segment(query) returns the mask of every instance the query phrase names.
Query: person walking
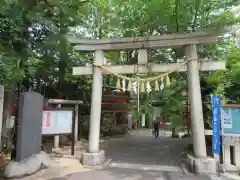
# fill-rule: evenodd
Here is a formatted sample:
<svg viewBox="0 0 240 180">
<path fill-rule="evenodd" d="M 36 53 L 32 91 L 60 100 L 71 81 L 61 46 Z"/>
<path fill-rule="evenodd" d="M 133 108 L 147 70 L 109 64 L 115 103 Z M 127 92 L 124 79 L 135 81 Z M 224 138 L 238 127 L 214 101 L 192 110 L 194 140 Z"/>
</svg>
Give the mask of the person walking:
<svg viewBox="0 0 240 180">
<path fill-rule="evenodd" d="M 153 127 L 153 133 L 156 139 L 157 138 L 159 137 L 159 122 L 156 120 L 155 120 L 153 125 L 154 129 Z"/>
<path fill-rule="evenodd" d="M 132 128 L 132 113 L 130 112 L 128 112 L 127 119 L 128 125 L 128 129 L 131 130 Z"/>
</svg>

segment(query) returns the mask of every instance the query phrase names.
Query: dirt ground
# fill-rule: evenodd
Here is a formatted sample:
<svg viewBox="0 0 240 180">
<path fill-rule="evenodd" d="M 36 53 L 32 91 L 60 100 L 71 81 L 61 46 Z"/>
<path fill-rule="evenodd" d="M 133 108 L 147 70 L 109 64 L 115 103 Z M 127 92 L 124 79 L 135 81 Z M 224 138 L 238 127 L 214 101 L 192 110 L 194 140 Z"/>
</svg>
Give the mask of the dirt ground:
<svg viewBox="0 0 240 180">
<path fill-rule="evenodd" d="M 22 178 L 15 179 L 18 180 L 41 180 L 58 179 L 65 179 L 62 177 L 68 177 L 66 176 L 72 174 L 76 173 L 90 171 L 90 169 L 85 168 L 80 164 L 78 159 L 62 157 L 60 158 L 53 158 L 53 163 L 50 168 L 41 170 L 35 174 L 33 175 Z"/>
</svg>

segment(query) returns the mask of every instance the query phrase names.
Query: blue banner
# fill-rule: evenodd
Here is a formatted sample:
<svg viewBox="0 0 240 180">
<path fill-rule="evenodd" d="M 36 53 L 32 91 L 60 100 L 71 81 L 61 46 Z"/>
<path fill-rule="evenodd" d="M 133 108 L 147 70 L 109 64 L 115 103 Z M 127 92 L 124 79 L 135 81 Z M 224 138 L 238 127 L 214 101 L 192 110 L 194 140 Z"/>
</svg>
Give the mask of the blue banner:
<svg viewBox="0 0 240 180">
<path fill-rule="evenodd" d="M 213 131 L 212 142 L 213 143 L 212 146 L 214 154 L 219 157 L 220 155 L 220 146 L 221 140 L 220 136 L 221 126 L 221 96 L 212 96 L 212 127 Z"/>
</svg>

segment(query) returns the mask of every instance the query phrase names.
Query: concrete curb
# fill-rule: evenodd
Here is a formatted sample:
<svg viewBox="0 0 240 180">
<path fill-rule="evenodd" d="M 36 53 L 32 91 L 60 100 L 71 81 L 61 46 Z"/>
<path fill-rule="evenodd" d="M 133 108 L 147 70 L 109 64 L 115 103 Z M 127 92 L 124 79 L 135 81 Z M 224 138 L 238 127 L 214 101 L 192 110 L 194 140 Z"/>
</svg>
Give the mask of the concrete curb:
<svg viewBox="0 0 240 180">
<path fill-rule="evenodd" d="M 240 180 L 240 176 L 235 175 L 230 173 L 221 173 L 221 176 L 220 177 L 216 176 L 209 176 L 209 179 L 214 180 Z M 185 163 L 180 163 L 180 165 L 185 175 L 194 175 L 193 173 L 189 172 L 189 171 Z"/>
</svg>

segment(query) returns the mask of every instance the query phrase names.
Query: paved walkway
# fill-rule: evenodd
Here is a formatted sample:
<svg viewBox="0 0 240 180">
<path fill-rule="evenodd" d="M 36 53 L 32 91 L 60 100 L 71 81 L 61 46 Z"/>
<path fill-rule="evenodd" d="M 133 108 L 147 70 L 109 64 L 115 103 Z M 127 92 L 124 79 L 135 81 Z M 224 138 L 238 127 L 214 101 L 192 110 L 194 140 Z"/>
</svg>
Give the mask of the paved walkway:
<svg viewBox="0 0 240 180">
<path fill-rule="evenodd" d="M 183 172 L 180 166 L 180 162 L 185 160 L 184 152 L 184 148 L 191 142 L 191 139 L 174 139 L 165 137 L 161 137 L 157 139 L 153 138 L 151 131 L 142 131 L 138 132 L 134 132 L 129 135 L 122 138 L 115 138 L 111 140 L 107 140 L 103 143 L 102 147 L 106 152 L 107 158 L 112 158 L 112 163 L 106 168 L 102 170 L 94 170 L 96 171 L 78 173 L 68 176 L 69 180 L 87 179 L 122 180 L 207 180 L 210 178 L 203 176 L 194 176 L 190 175 L 186 176 Z"/>
<path fill-rule="evenodd" d="M 191 144 L 191 139 L 188 138 L 184 139 L 175 139 L 168 137 L 163 136 L 157 139 L 153 138 L 151 131 L 141 131 L 132 133 L 124 138 L 114 139 L 116 140 L 110 140 L 105 143 L 105 147 L 102 147 L 105 149 L 107 158 L 111 158 L 113 162 L 117 163 L 125 164 L 123 163 L 132 164 L 148 165 L 169 166 L 178 166 L 179 168 L 179 163 L 185 160 L 185 156 L 184 149 L 190 142 Z"/>
<path fill-rule="evenodd" d="M 101 144 L 101 148 L 103 148 L 106 152 L 106 157 L 112 159 L 112 161 L 107 168 L 100 170 L 92 170 L 84 172 L 71 172 L 71 174 L 66 176 L 55 178 L 45 178 L 48 180 L 97 180 L 101 179 L 108 180 L 209 180 L 209 178 L 205 176 L 185 175 L 182 170 L 179 163 L 185 161 L 184 148 L 191 142 L 191 138 L 181 139 L 175 139 L 168 137 L 163 136 L 157 139 L 153 138 L 151 131 L 146 131 L 133 132 L 129 135 L 123 137 L 106 140 Z"/>
<path fill-rule="evenodd" d="M 155 171 L 137 170 L 129 169 L 113 168 L 109 168 L 99 171 L 95 171 L 78 173 L 71 175 L 68 180 L 79 180 L 83 179 L 89 180 L 96 180 L 100 179 L 107 180 L 211 180 L 207 177 L 203 176 L 186 176 L 182 173 L 173 172 Z M 54 180 L 59 180 L 57 179 L 51 179 Z"/>
</svg>

